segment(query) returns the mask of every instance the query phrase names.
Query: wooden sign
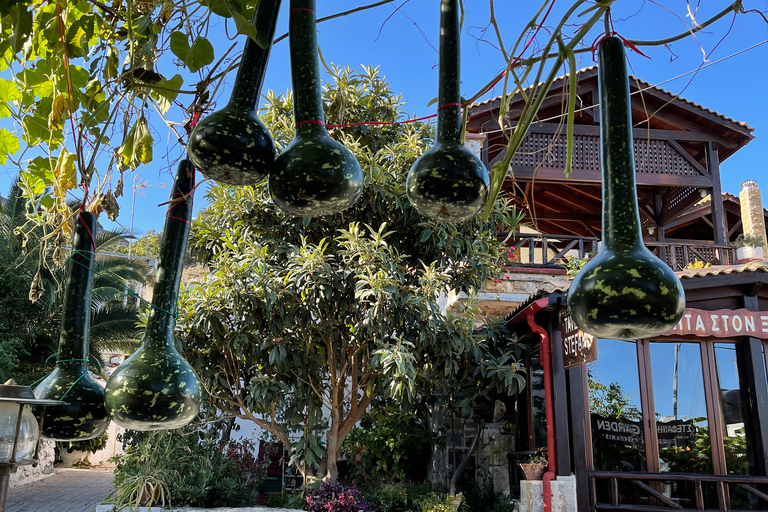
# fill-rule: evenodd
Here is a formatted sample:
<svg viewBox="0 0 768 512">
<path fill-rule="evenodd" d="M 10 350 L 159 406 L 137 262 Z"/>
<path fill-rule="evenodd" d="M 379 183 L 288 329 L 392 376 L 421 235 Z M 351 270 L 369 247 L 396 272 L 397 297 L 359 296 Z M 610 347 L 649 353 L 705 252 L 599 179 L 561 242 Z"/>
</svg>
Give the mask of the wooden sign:
<svg viewBox="0 0 768 512">
<path fill-rule="evenodd" d="M 592 335 L 585 333 L 575 325 L 570 315 L 565 311 L 561 317 L 563 365 L 565 369 L 570 368 L 590 362 L 595 361 L 598 359 L 596 338 Z"/>
<path fill-rule="evenodd" d="M 663 334 L 663 336 L 682 335 L 689 335 L 719 337 L 751 336 L 759 338 L 768 338 L 768 312 L 764 311 L 755 312 L 744 309 L 732 310 L 703 310 L 687 308 L 680 322 L 671 330 Z"/>
</svg>

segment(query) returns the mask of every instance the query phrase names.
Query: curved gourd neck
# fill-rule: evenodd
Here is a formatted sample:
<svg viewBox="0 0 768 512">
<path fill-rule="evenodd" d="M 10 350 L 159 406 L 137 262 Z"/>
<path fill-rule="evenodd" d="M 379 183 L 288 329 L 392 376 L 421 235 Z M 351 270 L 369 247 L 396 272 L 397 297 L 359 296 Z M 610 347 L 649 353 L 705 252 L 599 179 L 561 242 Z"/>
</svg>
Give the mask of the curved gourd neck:
<svg viewBox="0 0 768 512">
<path fill-rule="evenodd" d="M 228 106 L 247 111 L 255 111 L 258 105 L 259 98 L 269 58 L 281 0 L 260 0 L 253 15 L 252 22 L 262 40 L 269 42 L 266 48 L 261 47 L 249 37 L 247 37 Z"/>
<path fill-rule="evenodd" d="M 194 187 L 194 168 L 186 159 L 179 164 L 170 200 L 160 251 L 153 297 L 143 344 L 144 347 L 163 345 L 168 347 L 173 345 L 173 333 L 178 302 L 178 295 L 192 213 L 192 191 Z"/>
<path fill-rule="evenodd" d="M 96 227 L 95 217 L 92 213 L 81 211 L 76 218 L 72 252 L 69 264 L 69 274 L 64 293 L 64 311 L 61 324 L 61 329 L 57 359 L 57 367 L 85 367 L 89 354 L 88 346 L 89 342 L 91 297 L 92 287 L 92 275 L 95 258 L 94 236 Z"/>
<path fill-rule="evenodd" d="M 609 37 L 600 44 L 598 64 L 599 80 L 601 157 L 603 209 L 603 242 L 605 247 L 614 250 L 626 250 L 642 245 L 637 197 L 628 74 L 623 42 L 618 37 Z"/>
<path fill-rule="evenodd" d="M 293 106 L 297 137 L 309 137 L 328 134 L 324 124 L 325 119 L 323 109 L 317 46 L 316 11 L 316 0 L 291 0 L 290 5 L 289 28 L 290 37 L 289 39 L 291 66 L 291 74 L 294 97 L 294 102 Z"/>
<path fill-rule="evenodd" d="M 459 104 L 461 100 L 460 93 L 460 26 L 458 0 L 442 0 L 441 5 L 439 46 L 439 81 L 437 131 L 437 142 L 447 144 L 461 144 L 461 108 Z"/>
</svg>

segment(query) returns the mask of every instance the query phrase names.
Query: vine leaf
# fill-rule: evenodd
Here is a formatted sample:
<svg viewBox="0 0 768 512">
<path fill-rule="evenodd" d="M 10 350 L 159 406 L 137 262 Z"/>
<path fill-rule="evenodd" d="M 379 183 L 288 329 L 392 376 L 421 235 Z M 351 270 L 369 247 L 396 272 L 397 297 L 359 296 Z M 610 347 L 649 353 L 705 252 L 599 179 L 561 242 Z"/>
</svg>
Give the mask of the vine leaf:
<svg viewBox="0 0 768 512">
<path fill-rule="evenodd" d="M 170 108 L 173 102 L 178 95 L 178 91 L 183 84 L 183 78 L 180 74 L 176 74 L 170 79 L 163 79 L 155 85 L 159 87 L 150 91 L 151 97 L 155 99 L 162 113 L 166 113 Z"/>
<path fill-rule="evenodd" d="M 180 59 L 188 68 L 191 72 L 195 72 L 204 66 L 212 63 L 214 59 L 214 49 L 210 42 L 205 38 L 201 36 L 196 38 L 191 46 L 188 43 L 188 38 L 185 33 L 176 31 L 170 35 L 170 48 L 174 55 Z"/>
<path fill-rule="evenodd" d="M 69 153 L 66 149 L 62 149 L 57 159 L 55 167 L 53 171 L 54 179 L 53 187 L 55 196 L 61 201 L 66 201 L 66 195 L 68 191 L 77 187 L 76 176 L 76 164 L 77 158 L 75 154 Z"/>
<path fill-rule="evenodd" d="M 31 34 L 33 26 L 33 21 L 32 12 L 28 10 L 22 4 L 14 7 L 17 12 L 10 14 L 16 20 L 10 40 L 11 47 L 14 53 L 19 53 L 23 48 L 24 44 Z"/>
<path fill-rule="evenodd" d="M 13 133 L 4 128 L 0 128 L 0 164 L 5 164 L 7 161 L 8 154 L 15 154 L 20 148 L 20 141 Z"/>
<path fill-rule="evenodd" d="M 122 171 L 129 168 L 135 170 L 139 165 L 151 162 L 152 158 L 152 149 L 154 141 L 149 130 L 146 118 L 142 116 L 136 122 L 126 135 L 123 143 L 118 149 L 118 153 L 121 157 L 118 162 L 119 171 Z"/>
<path fill-rule="evenodd" d="M 250 38 L 262 48 L 266 49 L 269 43 L 265 38 L 264 34 L 257 31 L 256 27 L 250 22 L 239 12 L 234 7 L 231 2 L 227 2 L 227 6 L 236 26 L 237 33 L 245 35 Z"/>
<path fill-rule="evenodd" d="M 21 93 L 13 82 L 4 79 L 0 79 L 0 118 L 7 117 L 11 114 L 8 104 L 14 101 L 20 100 L 22 97 Z"/>
</svg>

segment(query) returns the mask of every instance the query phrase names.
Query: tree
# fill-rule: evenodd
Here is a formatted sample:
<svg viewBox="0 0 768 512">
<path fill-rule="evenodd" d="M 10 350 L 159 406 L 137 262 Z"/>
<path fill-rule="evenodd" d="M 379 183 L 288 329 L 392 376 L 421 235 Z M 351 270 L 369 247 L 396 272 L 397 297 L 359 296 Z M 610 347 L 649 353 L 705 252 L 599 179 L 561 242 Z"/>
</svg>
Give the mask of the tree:
<svg viewBox="0 0 768 512">
<path fill-rule="evenodd" d="M 159 257 L 159 252 L 162 233 L 158 233 L 153 230 L 148 230 L 145 235 L 136 240 L 131 242 L 130 245 L 126 244 L 122 244 L 113 248 L 113 252 L 121 254 L 129 254 L 136 256 L 153 259 Z"/>
<path fill-rule="evenodd" d="M 214 186 L 208 194 L 211 204 L 193 225 L 191 245 L 212 267 L 204 282 L 187 290 L 181 315 L 188 357 L 199 372 L 216 407 L 225 412 L 256 423 L 288 446 L 300 471 L 306 475 L 310 467 L 320 463 L 320 475 L 331 482 L 337 479 L 336 463 L 343 441 L 374 399 L 414 400 L 423 380 L 453 378 L 467 360 L 481 362 L 485 356 L 485 338 L 474 329 L 479 316 L 472 299 L 476 290 L 499 269 L 502 246 L 495 235 L 499 229 L 511 231 L 519 220 L 512 207 L 500 200 L 489 223 L 477 220 L 456 225 L 435 223 L 419 215 L 405 197 L 404 182 L 409 167 L 433 139 L 431 125 L 417 123 L 374 129 L 359 126 L 333 130 L 332 135 L 354 151 L 367 176 L 363 196 L 356 206 L 338 215 L 312 219 L 291 218 L 272 204 L 266 185 L 237 188 Z M 333 68 L 333 81 L 325 86 L 328 123 L 356 122 L 374 108 L 381 119 L 403 119 L 402 98 L 393 94 L 376 68 L 365 68 L 362 73 Z M 291 96 L 270 95 L 263 117 L 280 147 L 292 139 Z M 450 291 L 465 293 L 468 299 L 455 305 L 456 312 L 441 313 L 440 300 Z M 516 373 L 517 365 L 498 367 L 499 378 Z"/>
<path fill-rule="evenodd" d="M 49 357 L 57 351 L 63 306 L 63 288 L 68 252 L 54 247 L 50 241 L 52 234 L 47 224 L 29 226 L 31 217 L 39 213 L 30 209 L 22 196 L 21 187 L 14 183 L 5 202 L 0 208 L 0 304 L 4 313 L 0 323 L 0 379 L 14 378 L 20 382 L 33 382 L 50 371 L 52 362 Z M 96 262 L 92 294 L 90 343 L 91 363 L 95 370 L 100 371 L 100 350 L 132 351 L 137 345 L 137 323 L 139 310 L 134 301 L 123 302 L 126 281 L 144 282 L 148 267 L 143 262 L 127 258 L 98 255 Z M 95 233 L 95 247 L 98 252 L 126 238 L 119 233 L 101 230 Z M 77 206 L 69 205 L 71 211 L 76 211 Z"/>
</svg>

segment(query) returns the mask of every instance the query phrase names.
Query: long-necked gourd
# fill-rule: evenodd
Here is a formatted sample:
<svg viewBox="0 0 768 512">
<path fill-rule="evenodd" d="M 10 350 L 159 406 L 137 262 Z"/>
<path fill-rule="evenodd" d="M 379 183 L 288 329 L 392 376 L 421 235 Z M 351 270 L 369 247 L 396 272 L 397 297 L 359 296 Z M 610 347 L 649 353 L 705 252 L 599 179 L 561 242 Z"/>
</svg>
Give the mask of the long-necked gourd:
<svg viewBox="0 0 768 512">
<path fill-rule="evenodd" d="M 479 158 L 461 144 L 462 122 L 461 118 L 460 77 L 460 28 L 458 0 L 441 0 L 439 48 L 439 71 L 438 113 L 436 143 L 413 164 L 407 177 L 406 190 L 409 201 L 421 214 L 435 220 L 445 222 L 459 222 L 471 219 L 481 210 L 487 197 L 489 182 L 489 173 Z"/>
<path fill-rule="evenodd" d="M 95 438 L 102 434 L 109 424 L 109 416 L 104 406 L 104 389 L 88 372 L 91 296 L 95 255 L 94 250 L 95 216 L 89 212 L 81 211 L 76 218 L 72 252 L 68 269 L 69 273 L 64 291 L 64 310 L 62 318 L 59 344 L 55 369 L 34 389 L 35 397 L 42 399 L 62 400 L 62 405 L 49 407 L 46 413 L 42 435 L 47 439 L 57 441 L 77 441 Z"/>
<path fill-rule="evenodd" d="M 363 174 L 359 163 L 349 150 L 328 135 L 324 122 L 317 47 L 317 37 L 314 0 L 291 0 L 289 22 L 291 71 L 294 96 L 294 115 L 296 130 L 294 139 L 278 157 L 273 171 L 269 177 L 269 188 L 272 199 L 278 207 L 295 216 L 310 217 L 334 214 L 352 206 L 360 197 L 363 187 Z"/>
<path fill-rule="evenodd" d="M 617 37 L 608 37 L 600 43 L 598 60 L 603 213 L 602 228 L 602 245 L 595 257 L 586 264 L 576 276 L 568 292 L 567 305 L 574 321 L 583 331 L 601 338 L 624 339 L 646 338 L 661 334 L 674 327 L 683 315 L 685 306 L 684 292 L 678 278 L 668 266 L 652 254 L 643 244 L 637 199 L 628 76 L 623 41 Z"/>
<path fill-rule="evenodd" d="M 257 107 L 269 57 L 281 0 L 259 0 L 252 21 L 260 38 L 267 43 L 266 49 L 247 37 L 229 102 L 225 107 L 202 119 L 190 135 L 188 154 L 190 160 L 204 176 L 224 184 L 237 185 L 251 185 L 263 181 L 272 170 L 276 156 L 274 141 L 269 132 L 258 117 Z"/>
<path fill-rule="evenodd" d="M 144 336 L 141 347 L 116 369 L 107 382 L 105 404 L 117 424 L 135 430 L 175 429 L 187 424 L 198 414 L 201 401 L 201 385 L 193 369 L 174 347 L 175 316 L 177 309 L 177 298 L 192 213 L 192 197 L 194 168 L 186 159 L 179 164 L 173 188 L 161 245 L 152 303 Z"/>
</svg>

